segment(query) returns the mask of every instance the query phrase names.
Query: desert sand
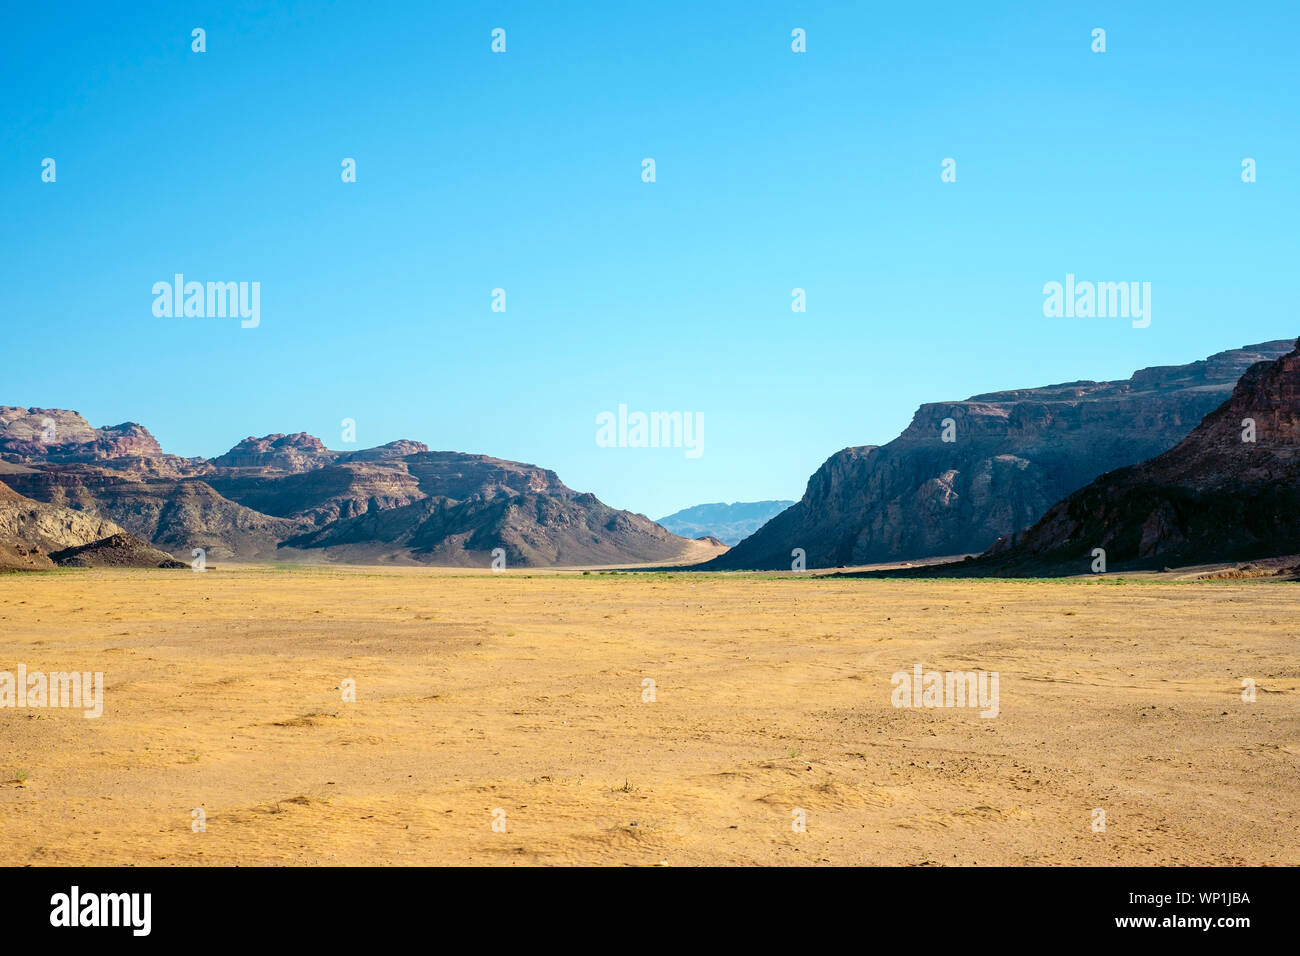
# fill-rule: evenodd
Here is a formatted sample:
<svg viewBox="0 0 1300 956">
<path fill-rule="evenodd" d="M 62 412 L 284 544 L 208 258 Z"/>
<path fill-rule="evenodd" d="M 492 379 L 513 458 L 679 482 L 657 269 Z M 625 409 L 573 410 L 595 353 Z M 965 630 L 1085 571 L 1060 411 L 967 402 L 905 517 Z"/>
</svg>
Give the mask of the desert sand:
<svg viewBox="0 0 1300 956">
<path fill-rule="evenodd" d="M 1300 666 L 1297 662 L 1300 585 L 1280 582 L 1094 578 L 1058 581 L 891 581 L 766 574 L 463 572 L 425 569 L 221 567 L 206 572 L 82 570 L 0 576 L 0 670 L 103 670 L 107 701 L 99 720 L 65 709 L 0 709 L 0 865 L 544 864 L 1059 865 L 1300 863 Z M 999 716 L 988 720 L 971 708 L 913 709 L 893 707 L 891 674 L 923 668 L 999 672 Z M 1256 681 L 1256 700 L 1242 700 L 1242 678 Z M 356 681 L 356 702 L 343 700 L 346 680 Z M 194 832 L 195 808 L 204 810 L 206 831 Z"/>
</svg>

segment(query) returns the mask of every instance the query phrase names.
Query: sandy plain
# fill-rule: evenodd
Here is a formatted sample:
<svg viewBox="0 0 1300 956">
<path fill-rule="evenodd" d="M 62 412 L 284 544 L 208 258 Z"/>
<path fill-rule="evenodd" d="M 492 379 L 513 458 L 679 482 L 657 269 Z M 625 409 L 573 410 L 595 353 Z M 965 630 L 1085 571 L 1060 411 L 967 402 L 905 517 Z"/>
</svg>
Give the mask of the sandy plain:
<svg viewBox="0 0 1300 956">
<path fill-rule="evenodd" d="M 0 865 L 835 864 L 941 865 L 1300 864 L 1300 583 L 1096 578 L 1056 581 L 894 581 L 763 574 L 624 574 L 268 566 L 186 571 L 64 571 L 0 576 L 0 669 L 103 671 L 107 694 L 102 718 L 57 708 L 0 709 Z M 999 672 L 999 715 L 986 720 L 973 708 L 895 708 L 890 677 L 919 663 L 926 669 Z M 1255 701 L 1242 700 L 1242 678 L 1256 681 Z M 344 701 L 345 680 L 356 681 L 356 702 Z"/>
</svg>

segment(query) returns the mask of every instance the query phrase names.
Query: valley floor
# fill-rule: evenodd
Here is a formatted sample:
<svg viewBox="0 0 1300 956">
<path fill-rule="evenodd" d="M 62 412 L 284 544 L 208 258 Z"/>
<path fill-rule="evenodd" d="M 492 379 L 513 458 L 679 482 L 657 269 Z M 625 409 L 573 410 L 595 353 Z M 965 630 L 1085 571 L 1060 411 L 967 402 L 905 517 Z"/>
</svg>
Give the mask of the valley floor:
<svg viewBox="0 0 1300 956">
<path fill-rule="evenodd" d="M 74 571 L 0 576 L 0 670 L 103 671 L 107 702 L 98 720 L 67 709 L 0 709 L 0 864 L 635 864 L 888 864 L 917 865 L 1300 864 L 1300 665 L 1296 664 L 1300 585 L 1279 582 L 884 580 L 729 574 L 482 573 L 418 569 L 226 567 L 208 571 Z M 972 708 L 894 708 L 892 674 L 923 669 L 999 672 L 999 715 L 987 720 Z M 1256 681 L 1256 700 L 1242 700 L 1243 677 Z M 342 700 L 346 680 L 356 681 L 356 702 Z M 206 832 L 194 832 L 195 808 L 206 813 Z"/>
</svg>

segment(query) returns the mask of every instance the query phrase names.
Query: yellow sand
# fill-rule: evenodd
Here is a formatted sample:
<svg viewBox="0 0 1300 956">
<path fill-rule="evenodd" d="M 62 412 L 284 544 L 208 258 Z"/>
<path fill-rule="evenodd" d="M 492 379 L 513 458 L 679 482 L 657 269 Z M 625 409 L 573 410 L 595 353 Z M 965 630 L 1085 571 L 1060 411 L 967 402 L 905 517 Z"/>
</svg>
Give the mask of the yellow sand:
<svg viewBox="0 0 1300 956">
<path fill-rule="evenodd" d="M 1299 585 L 1264 582 L 912 582 L 755 575 L 618 575 L 349 568 L 220 568 L 210 571 L 86 571 L 0 577 L 0 670 L 103 670 L 108 701 L 98 721 L 64 710 L 0 710 L 0 864 L 904 864 L 1300 864 Z M 891 706 L 892 673 L 925 669 L 998 671 L 1000 716 L 983 720 L 974 709 L 908 709 Z M 1241 700 L 1243 677 L 1258 682 L 1255 702 Z M 192 830 L 193 808 L 206 810 L 206 833 Z M 345 679 L 356 681 L 356 703 L 342 700 Z M 1105 810 L 1105 832 L 1094 832 L 1094 808 Z M 505 833 L 492 830 L 495 809 L 504 810 Z M 644 679 L 654 680 L 654 702 L 642 701 Z M 806 814 L 806 832 L 794 832 L 795 809 Z"/>
</svg>

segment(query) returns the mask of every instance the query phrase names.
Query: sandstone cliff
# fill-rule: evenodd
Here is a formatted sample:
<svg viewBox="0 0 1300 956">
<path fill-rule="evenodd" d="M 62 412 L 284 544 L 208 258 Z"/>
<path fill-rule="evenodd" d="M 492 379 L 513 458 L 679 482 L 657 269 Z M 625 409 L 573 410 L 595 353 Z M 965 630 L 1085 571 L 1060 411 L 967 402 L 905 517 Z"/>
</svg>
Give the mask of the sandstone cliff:
<svg viewBox="0 0 1300 956">
<path fill-rule="evenodd" d="M 1228 396 L 1239 377 L 1255 362 L 1277 358 L 1291 349 L 1290 341 L 1276 341 L 1220 353 L 1189 365 L 1147 368 L 1120 382 L 1085 381 L 977 395 L 964 401 L 923 404 L 904 433 L 887 445 L 848 448 L 831 457 L 810 479 L 804 498 L 704 568 L 790 569 L 792 549 L 804 548 L 809 569 L 982 552 L 999 538 L 1029 526 L 1057 501 L 1103 473 L 1167 451 Z"/>
<path fill-rule="evenodd" d="M 1107 571 L 1240 561 L 1300 554 L 1300 344 L 1296 349 L 1275 361 L 1258 363 L 1243 375 L 1227 402 L 1212 412 L 1175 447 L 1148 461 L 1108 473 L 1056 504 L 1025 534 L 1001 540 L 978 561 L 964 563 L 963 573 L 1033 574 L 1091 573 L 1094 549 L 1104 549 Z"/>
</svg>

